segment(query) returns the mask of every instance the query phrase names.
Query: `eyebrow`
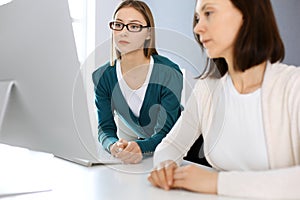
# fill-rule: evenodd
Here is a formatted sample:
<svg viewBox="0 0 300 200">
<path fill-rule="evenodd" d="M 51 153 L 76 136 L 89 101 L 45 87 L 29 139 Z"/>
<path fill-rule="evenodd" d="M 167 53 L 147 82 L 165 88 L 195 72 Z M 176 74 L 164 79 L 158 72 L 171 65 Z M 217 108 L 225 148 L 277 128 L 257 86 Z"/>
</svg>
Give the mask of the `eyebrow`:
<svg viewBox="0 0 300 200">
<path fill-rule="evenodd" d="M 206 3 L 202 6 L 201 11 L 204 11 L 206 8 L 207 7 L 215 4 L 213 3 Z"/>
<path fill-rule="evenodd" d="M 130 20 L 129 23 L 138 23 L 142 24 L 142 22 L 138 20 Z M 114 19 L 117 21 L 122 21 L 123 23 L 123 20 L 118 18 Z"/>
</svg>

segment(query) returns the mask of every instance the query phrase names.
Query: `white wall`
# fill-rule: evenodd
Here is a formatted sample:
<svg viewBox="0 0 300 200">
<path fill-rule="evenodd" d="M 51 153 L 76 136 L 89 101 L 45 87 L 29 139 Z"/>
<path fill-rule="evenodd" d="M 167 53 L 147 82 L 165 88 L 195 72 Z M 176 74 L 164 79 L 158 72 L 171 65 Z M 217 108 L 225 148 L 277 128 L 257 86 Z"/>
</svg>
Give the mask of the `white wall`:
<svg viewBox="0 0 300 200">
<path fill-rule="evenodd" d="M 154 15 L 156 26 L 163 29 L 169 29 L 173 31 L 176 31 L 193 40 L 192 27 L 192 22 L 195 0 L 144 0 L 150 7 Z M 286 1 L 280 0 L 271 0 L 282 37 L 284 41 L 286 49 L 286 58 L 284 61 L 289 64 L 300 65 L 300 55 L 299 57 L 300 41 L 299 37 L 300 29 L 300 0 L 290 0 Z M 110 31 L 107 24 L 110 21 L 115 8 L 119 4 L 120 0 L 97 0 L 97 11 L 96 28 L 97 26 L 96 35 L 96 44 L 98 45 L 107 40 L 110 36 Z M 197 70 L 190 69 L 192 73 L 196 73 Z M 192 53 L 192 50 L 187 50 L 191 53 Z"/>
</svg>

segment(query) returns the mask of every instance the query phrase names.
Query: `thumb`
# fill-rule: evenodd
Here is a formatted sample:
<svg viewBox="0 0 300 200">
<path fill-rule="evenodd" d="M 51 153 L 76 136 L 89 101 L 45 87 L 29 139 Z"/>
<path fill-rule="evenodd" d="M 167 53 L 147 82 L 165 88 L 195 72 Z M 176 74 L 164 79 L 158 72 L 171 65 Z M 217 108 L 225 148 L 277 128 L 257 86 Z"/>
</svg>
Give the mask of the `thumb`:
<svg viewBox="0 0 300 200">
<path fill-rule="evenodd" d="M 119 142 L 125 145 L 126 147 L 128 143 L 128 141 L 122 138 L 121 139 L 120 137 Z"/>
<path fill-rule="evenodd" d="M 128 141 L 124 139 L 120 138 L 122 139 L 119 139 L 118 143 L 117 141 L 117 146 L 120 148 L 124 148 L 122 149 L 126 148 L 127 144 L 128 146 Z"/>
</svg>

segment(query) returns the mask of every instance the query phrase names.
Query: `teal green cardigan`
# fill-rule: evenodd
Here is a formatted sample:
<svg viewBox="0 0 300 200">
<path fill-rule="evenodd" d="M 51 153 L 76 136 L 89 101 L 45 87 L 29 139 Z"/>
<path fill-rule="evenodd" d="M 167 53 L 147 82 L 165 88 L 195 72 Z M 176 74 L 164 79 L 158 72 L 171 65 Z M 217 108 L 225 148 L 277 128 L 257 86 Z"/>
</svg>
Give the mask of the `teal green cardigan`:
<svg viewBox="0 0 300 200">
<path fill-rule="evenodd" d="M 117 128 L 114 119 L 114 112 L 137 134 L 138 139 L 136 141 L 140 148 L 143 154 L 149 154 L 153 153 L 156 147 L 171 129 L 181 114 L 181 95 L 183 84 L 183 79 L 182 74 L 178 66 L 167 58 L 159 55 L 152 55 L 154 61 L 154 65 L 145 96 L 140 112 L 140 116 L 136 117 L 129 107 L 123 95 L 119 86 L 116 71 L 116 66 L 112 66 L 108 63 L 100 67 L 94 72 L 92 76 L 95 88 L 95 103 L 97 108 L 98 120 L 98 140 L 107 151 L 109 151 L 109 146 L 119 140 L 116 134 Z"/>
</svg>

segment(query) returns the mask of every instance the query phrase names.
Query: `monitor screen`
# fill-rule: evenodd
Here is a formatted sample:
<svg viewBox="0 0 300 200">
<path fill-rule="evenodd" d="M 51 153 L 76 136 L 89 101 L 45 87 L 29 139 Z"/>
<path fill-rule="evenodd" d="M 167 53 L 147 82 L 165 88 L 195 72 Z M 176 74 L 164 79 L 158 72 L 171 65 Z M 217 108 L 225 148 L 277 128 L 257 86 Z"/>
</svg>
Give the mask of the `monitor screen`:
<svg viewBox="0 0 300 200">
<path fill-rule="evenodd" d="M 92 141 L 90 137 L 92 134 L 86 100 L 86 96 L 80 71 L 80 64 L 77 57 L 76 49 L 69 9 L 67 0 L 14 0 L 13 2 L 0 7 L 0 82 L 14 81 L 14 85 L 11 89 L 10 94 L 1 125 L 0 134 L 0 142 L 2 143 L 25 147 L 30 149 L 60 154 L 84 154 L 85 146 Z M 79 150 L 74 153 L 74 146 Z M 82 140 L 89 140 L 84 142 L 82 146 Z M 1 108 L 1 112 L 5 109 Z"/>
</svg>

